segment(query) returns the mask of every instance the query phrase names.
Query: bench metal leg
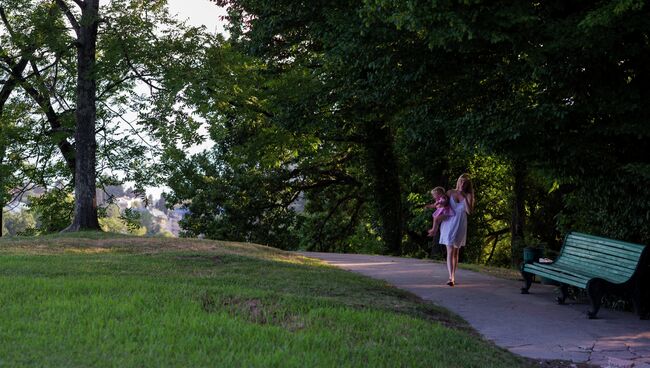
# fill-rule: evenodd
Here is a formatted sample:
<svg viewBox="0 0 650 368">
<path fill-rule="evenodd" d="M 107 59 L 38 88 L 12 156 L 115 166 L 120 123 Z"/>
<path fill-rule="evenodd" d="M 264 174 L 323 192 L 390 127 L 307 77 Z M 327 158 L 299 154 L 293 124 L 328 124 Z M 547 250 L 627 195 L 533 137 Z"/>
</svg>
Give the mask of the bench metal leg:
<svg viewBox="0 0 650 368">
<path fill-rule="evenodd" d="M 561 284 L 559 288 L 560 288 L 561 295 L 556 298 L 557 303 L 560 305 L 564 305 L 566 300 L 568 296 L 568 285 L 566 284 Z"/>
<path fill-rule="evenodd" d="M 604 294 L 604 283 L 597 279 L 593 279 L 588 283 L 587 288 L 587 293 L 589 297 L 591 304 L 591 310 L 586 313 L 589 319 L 597 319 L 597 314 L 601 305 L 602 298 Z"/>
<path fill-rule="evenodd" d="M 521 273 L 523 277 L 524 281 L 524 286 L 521 290 L 521 294 L 529 294 L 529 290 L 533 280 L 533 274 L 526 272 L 525 273 L 522 269 Z"/>
</svg>

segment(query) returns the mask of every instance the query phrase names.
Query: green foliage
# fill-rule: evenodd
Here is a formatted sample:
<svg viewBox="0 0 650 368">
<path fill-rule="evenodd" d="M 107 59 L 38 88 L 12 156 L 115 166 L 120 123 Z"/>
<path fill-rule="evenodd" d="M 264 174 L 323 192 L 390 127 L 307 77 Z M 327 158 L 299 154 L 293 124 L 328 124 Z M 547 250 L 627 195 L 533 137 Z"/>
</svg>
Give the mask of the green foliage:
<svg viewBox="0 0 650 368">
<path fill-rule="evenodd" d="M 148 229 L 141 225 L 141 213 L 130 208 L 127 208 L 121 212 L 119 206 L 112 204 L 110 204 L 105 207 L 103 216 L 100 216 L 99 220 L 102 230 L 107 232 L 114 233 L 127 234 L 144 235 Z"/>
<path fill-rule="evenodd" d="M 293 194 L 278 180 L 271 180 L 264 169 L 242 166 L 236 168 L 216 167 L 206 155 L 199 155 L 183 162 L 173 170 L 169 184 L 175 191 L 169 201 L 183 201 L 187 197 L 186 207 L 189 211 L 181 222 L 185 236 L 203 236 L 213 239 L 229 239 L 237 241 L 248 241 L 271 245 L 285 249 L 295 249 L 297 242 L 296 235 L 292 234 L 296 219 L 296 214 L 288 208 L 293 199 Z"/>
<path fill-rule="evenodd" d="M 563 232 L 577 230 L 643 243 L 650 241 L 647 187 L 650 176 L 648 157 L 650 86 L 649 9 L 643 1 L 532 2 L 510 1 L 389 1 L 385 0 L 298 2 L 287 0 L 217 0 L 229 10 L 231 39 L 208 35 L 203 30 L 179 25 L 165 10 L 164 1 L 147 2 L 120 0 L 107 5 L 98 61 L 101 94 L 99 158 L 107 168 L 123 170 L 140 186 L 159 183 L 162 173 L 171 189 L 169 204 L 182 204 L 190 212 L 182 223 L 185 235 L 258 242 L 288 249 L 387 252 L 423 256 L 431 250 L 431 240 L 425 236 L 431 213 L 423 209 L 432 186 L 452 187 L 459 173 L 470 172 L 476 185 L 477 208 L 470 218 L 469 243 L 463 255 L 465 260 L 501 264 L 517 256 L 509 240 L 515 202 L 525 203 L 525 242 L 544 243 L 554 251 Z M 72 113 L 56 106 L 61 126 L 55 129 L 28 103 L 30 94 L 22 91 L 7 103 L 0 129 L 24 140 L 0 140 L 0 170 L 4 202 L 10 190 L 27 181 L 43 183 L 66 177 L 64 161 L 54 152 L 59 143 L 71 141 Z M 67 32 L 56 32 L 66 23 L 60 13 L 49 14 L 47 3 L 4 1 L 17 35 L 2 34 L 2 53 L 15 59 L 34 48 L 34 62 L 41 67 L 41 78 L 26 81 L 40 91 L 53 84 L 57 99 L 72 107 L 73 59 Z M 209 152 L 189 157 L 182 148 L 202 141 L 202 121 L 215 144 Z M 133 131 L 125 132 L 110 122 L 132 110 L 138 114 Z M 513 163 L 523 163 L 527 171 L 518 197 L 514 195 Z M 161 143 L 147 146 L 134 138 L 143 131 Z M 150 86 L 150 94 L 137 95 L 132 87 L 143 81 Z M 38 154 L 45 158 L 37 168 L 28 158 Z M 108 173 L 100 178 L 108 184 L 120 181 Z M 633 199 L 623 210 L 618 198 Z M 151 231 L 156 232 L 153 218 L 145 217 Z M 161 154 L 161 160 L 141 159 Z M 164 25 L 159 32 L 152 32 L 156 24 Z"/>
<path fill-rule="evenodd" d="M 30 231 L 30 229 L 35 229 L 37 224 L 36 220 L 32 214 L 28 211 L 22 210 L 24 211 L 14 212 L 8 211 L 3 214 L 3 221 L 2 225 L 3 229 L 2 236 L 11 236 L 20 235 Z"/>
<path fill-rule="evenodd" d="M 559 224 L 564 233 L 572 230 L 617 239 L 625 239 L 633 242 L 645 244 L 650 238 L 650 225 L 648 219 L 650 219 L 650 198 L 639 191 L 639 184 L 640 176 L 626 171 L 622 168 L 605 176 L 589 178 L 588 184 L 581 182 L 577 185 L 575 190 L 566 195 L 566 210 L 562 212 L 559 218 Z"/>
<path fill-rule="evenodd" d="M 64 188 L 53 188 L 39 196 L 34 196 L 30 197 L 30 209 L 34 214 L 37 220 L 37 229 L 39 233 L 44 234 L 58 232 L 66 228 L 71 222 L 73 214 L 74 198 L 70 192 Z"/>
</svg>

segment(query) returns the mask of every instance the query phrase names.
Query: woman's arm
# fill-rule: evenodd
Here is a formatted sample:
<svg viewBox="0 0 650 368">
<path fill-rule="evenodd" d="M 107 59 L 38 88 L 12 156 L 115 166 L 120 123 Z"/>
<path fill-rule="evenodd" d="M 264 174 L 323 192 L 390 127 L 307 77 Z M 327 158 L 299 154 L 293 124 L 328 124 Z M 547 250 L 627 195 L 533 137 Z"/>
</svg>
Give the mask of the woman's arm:
<svg viewBox="0 0 650 368">
<path fill-rule="evenodd" d="M 471 193 L 466 193 L 465 196 L 466 203 L 467 205 L 465 206 L 466 212 L 467 214 L 471 214 L 472 211 L 473 213 L 474 207 L 474 195 Z"/>
</svg>

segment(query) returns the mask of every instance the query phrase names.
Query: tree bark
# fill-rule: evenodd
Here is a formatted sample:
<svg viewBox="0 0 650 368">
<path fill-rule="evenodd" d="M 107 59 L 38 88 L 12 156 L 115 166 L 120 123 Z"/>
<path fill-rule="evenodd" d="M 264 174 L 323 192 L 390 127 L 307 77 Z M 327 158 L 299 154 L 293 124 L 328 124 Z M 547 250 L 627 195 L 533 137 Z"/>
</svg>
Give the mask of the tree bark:
<svg viewBox="0 0 650 368">
<path fill-rule="evenodd" d="M 513 176 L 514 182 L 513 186 L 512 209 L 511 232 L 511 257 L 513 266 L 517 266 L 522 257 L 524 242 L 525 208 L 525 180 L 527 173 L 527 168 L 525 163 L 521 161 L 515 161 L 513 165 Z"/>
<path fill-rule="evenodd" d="M 77 92 L 75 116 L 76 120 L 75 137 L 76 156 L 75 165 L 75 203 L 73 223 L 63 231 L 100 230 L 97 213 L 96 190 L 96 140 L 95 133 L 96 111 L 96 83 L 95 74 L 97 33 L 99 17 L 99 0 L 88 0 L 78 2 L 82 10 L 81 19 L 76 28 L 78 38 L 77 53 Z"/>
<path fill-rule="evenodd" d="M 365 124 L 365 140 L 364 145 L 367 156 L 367 165 L 371 178 L 371 193 L 381 225 L 381 235 L 389 253 L 395 255 L 401 255 L 402 250 L 403 222 L 400 184 L 398 166 L 393 147 L 393 138 L 390 129 L 381 122 L 372 121 Z"/>
</svg>

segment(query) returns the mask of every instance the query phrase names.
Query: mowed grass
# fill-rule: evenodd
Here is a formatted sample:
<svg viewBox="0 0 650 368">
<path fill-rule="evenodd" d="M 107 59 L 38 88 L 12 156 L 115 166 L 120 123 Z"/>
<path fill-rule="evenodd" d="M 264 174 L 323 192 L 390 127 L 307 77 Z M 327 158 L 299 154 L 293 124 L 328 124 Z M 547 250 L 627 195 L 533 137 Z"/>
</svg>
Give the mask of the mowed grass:
<svg viewBox="0 0 650 368">
<path fill-rule="evenodd" d="M 318 261 L 257 245 L 199 240 L 126 237 L 94 233 L 66 236 L 0 240 L 0 367 L 390 367 L 524 367 L 529 363 L 479 338 L 464 322 L 448 312 L 380 282 L 324 265 Z"/>
</svg>

